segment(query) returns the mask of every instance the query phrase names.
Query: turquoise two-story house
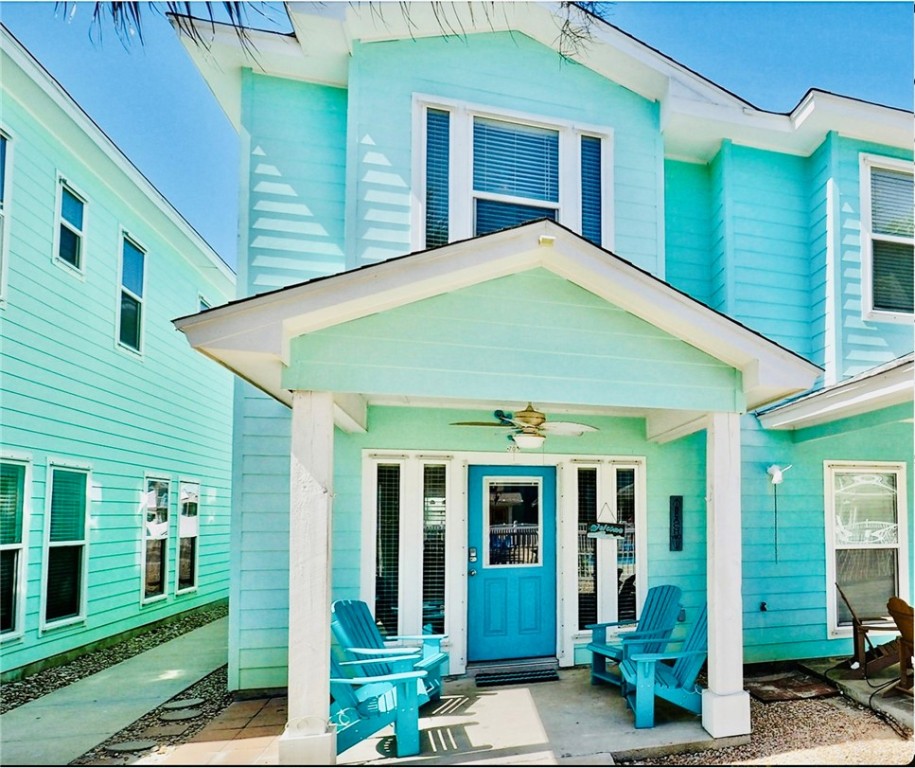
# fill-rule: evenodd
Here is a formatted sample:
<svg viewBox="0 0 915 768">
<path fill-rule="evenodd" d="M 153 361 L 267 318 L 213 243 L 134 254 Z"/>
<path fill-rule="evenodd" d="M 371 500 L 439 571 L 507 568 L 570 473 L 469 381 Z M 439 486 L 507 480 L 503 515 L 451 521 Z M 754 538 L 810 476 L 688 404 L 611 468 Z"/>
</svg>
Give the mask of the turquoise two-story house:
<svg viewBox="0 0 915 768">
<path fill-rule="evenodd" d="M 283 760 L 331 761 L 333 734 L 325 731 L 331 598 L 364 598 L 388 633 L 414 634 L 426 626 L 448 634 L 452 674 L 488 660 L 547 657 L 566 667 L 587 662 L 588 623 L 633 617 L 650 586 L 671 582 L 683 588 L 686 626 L 708 603 L 710 648 L 701 722 L 716 737 L 750 733 L 749 704 L 742 677 L 743 663 L 848 653 L 851 621 L 833 586 L 838 581 L 862 613 L 883 612 L 887 597 L 912 590 L 912 115 L 812 89 L 788 115 L 764 112 L 610 25 L 596 22 L 592 41 L 565 59 L 557 51 L 558 23 L 544 4 L 413 5 L 407 20 L 397 4 L 290 11 L 294 34 L 251 33 L 256 55 L 245 56 L 232 30 L 218 32 L 209 52 L 187 46 L 242 139 L 240 301 L 177 320 L 193 346 L 246 380 L 236 393 L 229 685 L 237 690 L 288 685 L 290 699 Z M 588 538 L 595 522 L 615 522 L 617 537 Z"/>
<path fill-rule="evenodd" d="M 227 597 L 232 425 L 232 375 L 190 349 L 170 321 L 178 315 L 225 303 L 234 297 L 234 273 L 4 26 L 0 26 L 0 410 L 0 655 L 3 680 L 13 679 L 142 627 Z"/>
</svg>

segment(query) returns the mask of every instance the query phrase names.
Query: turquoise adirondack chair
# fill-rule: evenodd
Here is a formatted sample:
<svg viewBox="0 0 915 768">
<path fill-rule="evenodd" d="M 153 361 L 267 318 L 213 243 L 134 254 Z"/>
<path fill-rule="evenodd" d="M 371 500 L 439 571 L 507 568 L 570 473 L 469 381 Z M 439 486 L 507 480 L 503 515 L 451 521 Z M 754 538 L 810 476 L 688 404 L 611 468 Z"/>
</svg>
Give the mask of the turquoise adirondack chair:
<svg viewBox="0 0 915 768">
<path fill-rule="evenodd" d="M 427 672 L 420 670 L 413 670 L 380 676 L 348 675 L 349 669 L 365 667 L 366 662 L 339 662 L 332 657 L 330 687 L 331 694 L 330 721 L 336 728 L 336 750 L 338 754 L 369 737 L 385 726 L 393 723 L 396 737 L 396 756 L 403 757 L 419 754 L 419 691 L 424 689 L 421 683 Z M 419 660 L 418 653 L 413 660 Z"/>
<path fill-rule="evenodd" d="M 371 675 L 384 675 L 403 671 L 403 665 L 394 664 L 392 659 L 400 655 L 422 654 L 420 659 L 412 663 L 412 668 L 425 671 L 427 675 L 424 680 L 427 699 L 435 700 L 440 698 L 442 686 L 442 668 L 447 665 L 449 655 L 441 650 L 441 642 L 445 635 L 429 635 L 382 637 L 366 603 L 358 600 L 338 600 L 333 603 L 331 628 L 338 643 L 349 659 L 366 661 L 376 657 L 386 657 L 384 662 L 378 661 L 364 667 L 365 673 Z M 422 645 L 408 647 L 386 646 L 385 640 L 396 641 L 413 641 Z"/>
<path fill-rule="evenodd" d="M 654 653 L 662 651 L 666 647 L 680 611 L 681 588 L 673 585 L 659 585 L 648 590 L 639 621 L 622 621 L 594 624 L 586 626 L 592 631 L 592 641 L 586 648 L 592 652 L 591 669 L 591 684 L 602 681 L 620 684 L 620 678 L 607 670 L 607 662 L 618 664 L 628 656 L 628 647 L 637 645 L 642 653 Z M 636 629 L 624 635 L 619 643 L 607 643 L 607 628 L 637 624 Z"/>
<path fill-rule="evenodd" d="M 666 651 L 659 653 L 643 653 L 634 643 L 628 658 L 622 661 L 620 668 L 623 680 L 622 689 L 630 707 L 634 712 L 636 728 L 649 728 L 654 726 L 655 697 L 663 699 L 696 714 L 701 714 L 701 691 L 695 681 L 707 657 L 708 645 L 707 607 L 703 606 L 697 619 L 684 640 L 680 651 Z M 666 662 L 674 661 L 672 666 Z"/>
</svg>

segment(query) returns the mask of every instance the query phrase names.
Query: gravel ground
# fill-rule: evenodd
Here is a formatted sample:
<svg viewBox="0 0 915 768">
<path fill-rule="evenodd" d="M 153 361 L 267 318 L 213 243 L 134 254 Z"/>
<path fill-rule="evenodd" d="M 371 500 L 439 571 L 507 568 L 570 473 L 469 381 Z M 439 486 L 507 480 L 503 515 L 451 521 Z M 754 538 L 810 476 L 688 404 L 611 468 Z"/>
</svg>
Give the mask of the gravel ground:
<svg viewBox="0 0 915 768">
<path fill-rule="evenodd" d="M 227 603 L 223 602 L 214 606 L 199 610 L 113 646 L 86 654 L 66 664 L 36 673 L 22 680 L 3 684 L 0 688 L 0 714 L 40 697 L 150 649 L 166 641 L 209 623 L 227 614 Z"/>
<path fill-rule="evenodd" d="M 890 726 L 870 710 L 841 697 L 764 703 L 751 698 L 752 741 L 742 746 L 619 763 L 623 765 L 691 766 L 696 765 L 808 765 L 833 766 L 858 765 L 912 765 L 914 751 L 912 734 Z"/>
</svg>

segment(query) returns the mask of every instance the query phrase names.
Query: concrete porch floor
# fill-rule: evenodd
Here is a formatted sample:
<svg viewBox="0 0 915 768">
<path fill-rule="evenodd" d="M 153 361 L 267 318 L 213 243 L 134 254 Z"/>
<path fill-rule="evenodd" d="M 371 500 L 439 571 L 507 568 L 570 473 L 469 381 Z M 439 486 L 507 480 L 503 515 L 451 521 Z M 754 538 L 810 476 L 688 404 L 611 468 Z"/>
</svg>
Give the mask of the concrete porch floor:
<svg viewBox="0 0 915 768">
<path fill-rule="evenodd" d="M 393 732 L 389 727 L 338 756 L 338 765 L 472 765 L 476 764 L 573 765 L 613 765 L 614 759 L 666 754 L 747 743 L 749 736 L 713 741 L 701 726 L 699 717 L 659 701 L 655 728 L 637 730 L 618 689 L 610 685 L 590 686 L 588 669 L 561 669 L 559 681 L 491 688 L 477 688 L 472 679 L 464 678 L 447 682 L 441 702 L 427 704 L 421 711 L 421 754 L 410 758 L 393 758 Z M 277 739 L 282 730 L 279 716 L 269 727 L 253 701 L 233 703 L 224 713 L 194 738 L 193 743 L 181 745 L 166 754 L 152 755 L 136 762 L 150 764 L 178 764 L 265 765 L 278 763 Z M 276 698 L 260 703 L 280 714 L 286 700 Z"/>
</svg>

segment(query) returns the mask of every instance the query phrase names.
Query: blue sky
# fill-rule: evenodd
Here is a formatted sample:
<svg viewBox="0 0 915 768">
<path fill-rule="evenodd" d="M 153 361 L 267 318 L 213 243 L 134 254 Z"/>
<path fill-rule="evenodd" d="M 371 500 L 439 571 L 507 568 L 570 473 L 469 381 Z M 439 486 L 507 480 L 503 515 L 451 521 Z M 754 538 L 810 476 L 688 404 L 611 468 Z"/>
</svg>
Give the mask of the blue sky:
<svg viewBox="0 0 915 768">
<path fill-rule="evenodd" d="M 0 2 L 0 19 L 231 266 L 235 264 L 239 140 L 165 19 L 148 9 L 144 18 L 144 45 L 134 44 L 125 49 L 111 27 L 92 28 L 92 3 L 71 3 L 72 16 L 63 18 L 53 2 Z M 912 5 L 906 2 L 619 2 L 606 5 L 607 20 L 760 108 L 780 112 L 790 111 L 810 86 L 899 108 L 912 109 L 913 42 Z M 285 17 L 278 4 L 264 4 L 264 16 L 251 12 L 248 20 L 253 26 L 286 30 Z"/>
</svg>

